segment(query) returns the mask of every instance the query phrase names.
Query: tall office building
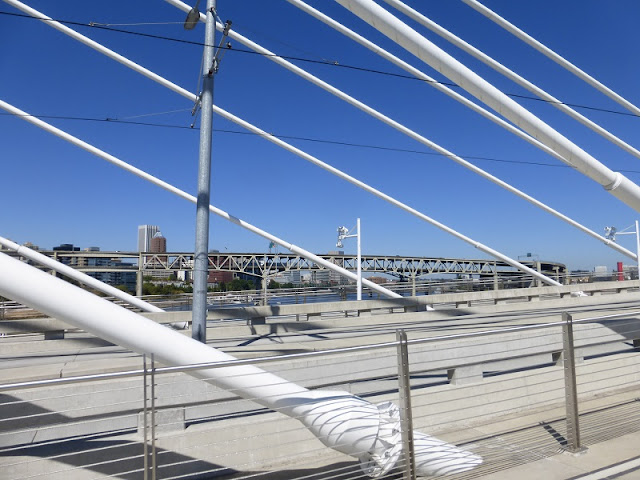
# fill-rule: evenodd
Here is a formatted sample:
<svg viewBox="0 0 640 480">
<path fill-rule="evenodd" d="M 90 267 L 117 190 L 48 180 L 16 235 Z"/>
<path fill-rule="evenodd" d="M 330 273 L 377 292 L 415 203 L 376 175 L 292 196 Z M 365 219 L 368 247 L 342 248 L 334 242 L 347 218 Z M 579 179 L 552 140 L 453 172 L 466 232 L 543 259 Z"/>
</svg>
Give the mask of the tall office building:
<svg viewBox="0 0 640 480">
<path fill-rule="evenodd" d="M 139 225 L 138 228 L 138 252 L 149 252 L 151 245 L 151 240 L 155 234 L 159 232 L 159 227 L 151 225 Z"/>
<path fill-rule="evenodd" d="M 155 253 L 162 253 L 166 252 L 166 239 L 159 230 L 158 232 L 154 234 L 151 240 L 150 245 L 149 251 Z"/>
</svg>

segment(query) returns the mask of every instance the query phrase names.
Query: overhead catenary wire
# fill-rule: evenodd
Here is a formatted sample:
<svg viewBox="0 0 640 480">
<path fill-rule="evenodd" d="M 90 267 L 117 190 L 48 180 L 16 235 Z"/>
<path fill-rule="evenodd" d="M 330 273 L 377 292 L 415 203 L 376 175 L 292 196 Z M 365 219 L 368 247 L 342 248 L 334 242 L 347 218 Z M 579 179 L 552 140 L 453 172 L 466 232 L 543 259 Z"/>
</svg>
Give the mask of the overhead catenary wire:
<svg viewBox="0 0 640 480">
<path fill-rule="evenodd" d="M 447 157 L 443 154 L 433 151 L 419 150 L 381 145 L 359 143 L 303 136 L 296 136 L 270 132 L 270 134 L 278 138 L 333 145 L 386 151 L 438 157 Z M 63 115 L 27 114 L 36 118 L 47 119 L 53 119 L 107 123 L 164 128 L 198 131 L 199 126 L 129 121 L 123 119 L 130 118 L 137 118 L 155 114 L 121 117 L 86 117 Z M 573 169 L 568 165 L 564 164 L 550 163 L 473 155 L 460 154 L 461 158 L 484 161 L 520 165 L 535 166 L 568 169 Z M 213 128 L 213 132 L 229 134 L 256 136 L 261 136 L 253 132 L 218 128 Z M 618 169 L 622 172 L 640 174 L 640 170 Z M 0 112 L 0 116 L 14 116 L 16 115 L 5 112 Z M 192 109 L 182 109 L 179 111 L 189 111 Z"/>
<path fill-rule="evenodd" d="M 399 0 L 386 0 L 384 1 L 451 43 L 527 90 L 533 93 L 572 118 L 635 157 L 640 159 L 640 151 L 591 120 L 571 108 L 547 92 L 506 67 L 494 59 L 447 30 L 414 9 L 408 6 Z"/>
<path fill-rule="evenodd" d="M 635 105 L 587 73 L 523 31 L 476 0 L 461 0 L 466 4 L 514 35 L 535 49 L 584 81 L 622 106 L 630 111 L 633 116 L 640 116 L 640 109 Z"/>
<path fill-rule="evenodd" d="M 263 135 L 264 138 L 311 163 L 388 202 L 469 244 L 481 251 L 539 279 L 545 283 L 561 287 L 560 283 L 532 269 L 494 249 L 483 244 L 459 232 L 382 192 L 303 151 L 269 134 L 265 131 L 217 106 L 213 105 L 214 112 L 250 131 Z M 103 54 L 191 100 L 195 100 L 194 94 L 153 72 L 143 67 L 81 34 L 57 22 L 50 20 L 45 23 Z M 3 0 L 25 12 L 40 17 L 45 17 L 42 13 L 16 0 Z M 277 243 L 295 253 L 302 249 L 293 245 L 285 246 L 279 238 Z M 381 287 L 367 280 L 367 285 L 374 290 Z M 400 296 L 382 288 L 387 296 Z M 331 265 L 330 269 L 335 266 L 329 262 L 313 260 L 318 263 Z M 19 114 L 26 113 L 11 106 L 12 110 Z M 235 38 L 239 35 L 230 30 L 229 36 Z M 224 212 L 224 217 L 233 221 L 231 216 Z M 352 279 L 351 273 L 345 270 L 345 275 Z M 303 256 L 313 255 L 304 250 Z M 263 231 L 261 236 L 268 238 L 267 233 Z"/>
<path fill-rule="evenodd" d="M 230 31 L 229 37 L 256 51 L 266 54 L 268 59 L 335 96 L 424 145 L 440 153 L 466 168 L 547 212 L 577 228 L 588 235 L 599 240 L 633 259 L 637 259 L 637 255 L 625 248 L 626 254 L 619 250 L 619 245 L 604 237 L 502 180 L 476 166 L 396 121 L 304 70 L 277 56 L 268 56 L 274 54 L 235 31 Z M 533 140 L 533 144 L 546 151 L 551 151 L 555 157 L 568 164 L 572 164 L 571 158 L 564 158 L 550 147 L 543 144 L 537 140 Z M 189 6 L 179 0 L 164 0 L 186 12 L 190 10 Z M 407 209 L 405 205 L 384 194 L 386 200 L 411 213 L 415 214 L 415 209 Z M 378 196 L 381 192 L 366 186 L 361 182 L 357 181 L 357 185 Z M 343 175 L 331 166 L 332 172 L 352 183 L 353 177 Z M 470 242 L 481 250 L 488 247 Z M 426 215 L 423 219 L 435 225 Z M 224 29 L 223 24 L 217 24 L 217 29 Z M 200 20 L 204 21 L 205 17 L 201 13 Z M 316 160 L 307 159 L 321 166 Z M 448 232 L 455 235 L 451 229 L 447 229 Z M 640 203 L 640 191 L 637 199 Z M 294 1 L 295 5 L 303 2 Z M 505 262 L 505 258 L 497 257 Z M 626 181 L 635 186 L 631 181 Z M 513 262 L 509 264 L 516 266 Z"/>
<path fill-rule="evenodd" d="M 161 180 L 77 138 L 38 119 L 24 115 L 26 113 L 0 99 L 0 107 L 10 112 L 15 112 L 29 122 L 117 166 L 186 200 L 196 203 L 197 198 L 168 183 Z M 355 280 L 357 275 L 326 260 L 254 226 L 216 207 L 209 205 L 210 212 L 222 217 L 285 248 L 329 269 Z M 366 279 L 361 280 L 371 289 L 389 297 L 398 298 L 401 296 Z"/>
<path fill-rule="evenodd" d="M 285 55 L 273 53 L 271 55 L 294 61 L 317 64 L 344 69 L 410 80 L 437 84 L 454 88 L 461 88 L 457 84 L 436 79 L 429 80 L 417 78 L 413 75 L 409 75 L 362 66 L 352 65 L 336 60 L 321 60 L 304 57 Z M 0 15 L 6 15 L 35 20 L 45 21 L 56 21 L 62 24 L 101 29 L 112 32 L 144 37 L 153 39 L 187 44 L 202 47 L 207 45 L 203 42 L 187 40 L 171 37 L 108 27 L 98 24 L 40 17 L 0 11 Z M 547 103 L 556 103 L 572 107 L 624 116 L 640 118 L 640 114 L 636 114 L 592 105 L 559 101 L 553 102 L 536 97 L 521 94 L 505 92 L 506 96 Z M 233 52 L 268 57 L 269 55 L 251 50 L 222 45 L 218 48 L 225 50 L 232 50 Z"/>
</svg>

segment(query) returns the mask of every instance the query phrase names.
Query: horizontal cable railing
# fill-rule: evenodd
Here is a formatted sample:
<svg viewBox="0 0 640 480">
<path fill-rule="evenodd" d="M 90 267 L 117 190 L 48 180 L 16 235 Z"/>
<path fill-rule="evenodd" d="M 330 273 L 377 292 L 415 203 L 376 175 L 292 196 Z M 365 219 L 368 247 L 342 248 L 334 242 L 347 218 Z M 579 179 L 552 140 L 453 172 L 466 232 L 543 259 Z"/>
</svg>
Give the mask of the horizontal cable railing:
<svg viewBox="0 0 640 480">
<path fill-rule="evenodd" d="M 83 478 L 150 478 L 154 470 L 158 478 L 280 478 L 296 479 L 367 478 L 354 458 L 323 446 L 323 436 L 317 438 L 285 408 L 264 408 L 267 398 L 242 398 L 234 388 L 223 389 L 190 376 L 198 370 L 256 365 L 308 388 L 352 393 L 372 404 L 401 403 L 399 376 L 404 369 L 398 362 L 397 339 L 379 343 L 207 364 L 180 366 L 143 365 L 140 358 L 131 357 L 140 366 L 130 370 L 41 380 L 0 383 L 0 470 L 15 479 L 40 478 L 64 479 L 81 474 Z M 514 325 L 476 332 L 464 332 L 421 338 L 419 330 L 406 342 L 408 350 L 412 427 L 481 456 L 484 462 L 474 469 L 450 475 L 454 479 L 471 479 L 553 455 L 570 447 L 566 425 L 563 333 L 567 322 L 555 321 L 537 325 Z M 579 411 L 584 443 L 588 445 L 640 430 L 640 404 L 636 395 L 640 384 L 639 311 L 573 320 Z M 411 464 L 400 458 L 393 471 L 400 472 Z M 235 380 L 249 381 L 251 376 L 234 375 Z M 324 422 L 331 432 L 332 419 Z"/>
</svg>

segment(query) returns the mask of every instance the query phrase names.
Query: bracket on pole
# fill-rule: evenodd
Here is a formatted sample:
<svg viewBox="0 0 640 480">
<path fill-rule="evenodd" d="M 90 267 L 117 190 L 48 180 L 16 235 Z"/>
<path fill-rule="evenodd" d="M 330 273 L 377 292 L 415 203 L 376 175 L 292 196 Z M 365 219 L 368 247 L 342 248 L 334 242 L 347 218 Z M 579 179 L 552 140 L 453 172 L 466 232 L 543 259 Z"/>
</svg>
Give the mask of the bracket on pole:
<svg viewBox="0 0 640 480">
<path fill-rule="evenodd" d="M 232 22 L 230 20 L 226 20 L 223 35 L 217 48 L 216 49 L 212 64 L 208 71 L 208 76 L 210 77 L 218 72 L 221 60 L 224 54 L 227 50 L 231 48 L 231 44 L 228 42 L 223 50 L 222 46 L 228 37 Z"/>
</svg>

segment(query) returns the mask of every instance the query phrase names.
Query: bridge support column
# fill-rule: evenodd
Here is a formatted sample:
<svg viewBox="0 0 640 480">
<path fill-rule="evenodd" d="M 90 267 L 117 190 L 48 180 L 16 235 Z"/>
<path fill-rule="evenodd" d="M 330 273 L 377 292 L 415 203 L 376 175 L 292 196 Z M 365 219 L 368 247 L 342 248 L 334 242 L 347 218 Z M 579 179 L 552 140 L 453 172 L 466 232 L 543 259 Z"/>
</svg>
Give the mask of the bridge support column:
<svg viewBox="0 0 640 480">
<path fill-rule="evenodd" d="M 411 276 L 412 282 L 412 297 L 415 297 L 416 295 L 416 273 L 414 272 L 413 271 Z"/>
<path fill-rule="evenodd" d="M 143 266 L 142 264 L 143 260 L 142 255 L 139 255 L 138 262 L 138 270 L 136 276 L 136 296 L 141 297 L 143 293 Z"/>
<path fill-rule="evenodd" d="M 262 305 L 265 306 L 268 304 L 267 292 L 268 282 L 268 275 L 264 275 L 262 278 Z"/>
</svg>

